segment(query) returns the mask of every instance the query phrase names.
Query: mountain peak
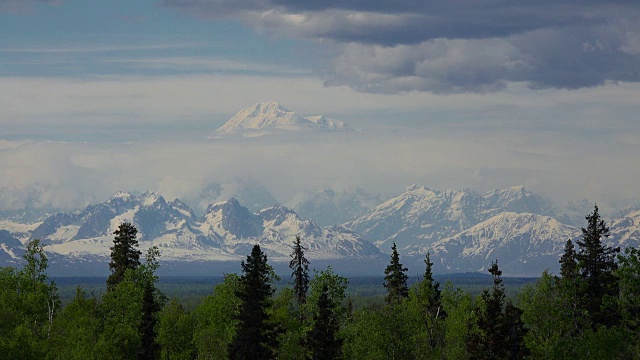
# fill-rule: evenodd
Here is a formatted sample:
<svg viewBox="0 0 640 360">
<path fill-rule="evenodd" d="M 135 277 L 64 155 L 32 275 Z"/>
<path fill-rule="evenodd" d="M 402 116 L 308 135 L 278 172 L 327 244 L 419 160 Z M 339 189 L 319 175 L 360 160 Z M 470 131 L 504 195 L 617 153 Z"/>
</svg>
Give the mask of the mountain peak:
<svg viewBox="0 0 640 360">
<path fill-rule="evenodd" d="M 119 191 L 110 197 L 110 200 L 119 199 L 129 200 L 132 196 L 132 194 L 128 192 Z"/>
<path fill-rule="evenodd" d="M 209 138 L 214 138 L 227 135 L 238 135 L 254 137 L 265 135 L 271 132 L 284 130 L 289 131 L 314 130 L 334 131 L 343 130 L 347 127 L 340 121 L 327 118 L 323 116 L 302 117 L 281 105 L 276 101 L 265 101 L 239 111 L 228 121 L 213 133 Z"/>
</svg>

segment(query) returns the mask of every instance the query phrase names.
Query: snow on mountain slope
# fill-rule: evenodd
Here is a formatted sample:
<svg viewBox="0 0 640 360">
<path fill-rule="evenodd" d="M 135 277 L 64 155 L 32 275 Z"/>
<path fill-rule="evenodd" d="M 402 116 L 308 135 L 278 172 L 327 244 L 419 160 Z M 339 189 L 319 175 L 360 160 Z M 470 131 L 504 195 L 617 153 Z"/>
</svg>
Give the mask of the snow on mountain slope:
<svg viewBox="0 0 640 360">
<path fill-rule="evenodd" d="M 513 274 L 524 274 L 531 273 L 532 268 L 540 271 L 547 267 L 556 270 L 559 258 L 563 251 L 564 245 L 568 239 L 574 240 L 581 235 L 579 229 L 562 223 L 551 217 L 528 213 L 522 213 L 504 212 L 473 226 L 463 232 L 428 245 L 422 246 L 412 255 L 431 253 L 433 259 L 437 259 L 441 265 L 454 272 L 475 271 L 487 268 L 492 261 L 498 259 L 501 267 Z"/>
<path fill-rule="evenodd" d="M 347 129 L 347 127 L 343 122 L 321 116 L 302 117 L 274 101 L 267 101 L 255 104 L 251 107 L 241 110 L 223 125 L 214 131 L 210 138 L 217 138 L 232 135 L 250 137 L 262 136 L 277 131 L 294 131 L 311 130 L 338 131 Z"/>
<path fill-rule="evenodd" d="M 292 250 L 292 244 L 296 235 L 301 236 L 302 244 L 307 248 L 306 256 L 311 259 L 336 259 L 348 257 L 359 257 L 380 256 L 379 249 L 364 240 L 358 235 L 347 229 L 339 227 L 321 228 L 311 220 L 303 220 L 294 211 L 279 205 L 264 209 L 255 214 L 251 213 L 234 199 L 211 205 L 200 228 L 203 232 L 214 233 L 223 238 L 226 248 L 231 252 L 241 256 L 246 255 L 257 242 L 273 260 L 287 260 Z"/>
<path fill-rule="evenodd" d="M 380 205 L 367 214 L 344 225 L 360 233 L 367 239 L 377 244 L 383 251 L 388 251 L 394 241 L 404 252 L 412 252 L 423 246 L 428 246 L 438 240 L 452 236 L 496 215 L 506 212 L 522 213 L 526 212 L 557 216 L 562 220 L 562 214 L 554 209 L 547 200 L 531 193 L 521 186 L 515 186 L 500 190 L 494 190 L 481 195 L 470 189 L 438 191 L 413 184 L 400 195 Z"/>
<path fill-rule="evenodd" d="M 13 237 L 17 238 L 24 244 L 30 239 L 31 235 L 36 228 L 41 225 L 41 222 L 30 224 L 25 224 L 17 223 L 13 221 L 9 220 L 0 220 L 0 229 L 8 231 Z"/>
<path fill-rule="evenodd" d="M 149 191 L 139 196 L 121 192 L 117 193 L 105 202 L 87 207 L 85 210 L 70 214 L 60 213 L 52 215 L 32 231 L 31 238 L 40 238 L 50 251 L 69 256 L 81 257 L 86 255 L 109 256 L 113 240 L 113 233 L 123 221 L 132 222 L 138 230 L 138 237 L 142 250 L 154 245 L 162 248 L 168 257 L 181 258 L 185 248 L 195 251 L 210 250 L 219 255 L 225 253 L 213 250 L 218 246 L 219 239 L 207 237 L 194 230 L 195 215 L 187 205 L 180 201 L 166 202 L 164 197 Z"/>
<path fill-rule="evenodd" d="M 308 249 L 307 257 L 311 259 L 337 259 L 381 256 L 380 250 L 348 229 L 337 227 L 323 229 L 310 220 L 303 220 L 292 210 L 279 206 L 263 209 L 255 215 L 233 198 L 210 205 L 202 218 L 198 218 L 188 206 L 179 200 L 168 202 L 161 196 L 151 191 L 138 196 L 126 193 L 117 193 L 104 203 L 89 206 L 84 210 L 71 214 L 58 213 L 51 216 L 41 223 L 30 227 L 21 226 L 8 222 L 4 225 L 16 231 L 26 231 L 25 239 L 40 237 L 47 252 L 59 259 L 65 258 L 69 261 L 88 259 L 107 260 L 113 242 L 113 233 L 123 221 L 130 221 L 138 230 L 138 239 L 142 252 L 151 246 L 159 246 L 163 260 L 195 261 L 206 260 L 240 260 L 249 253 L 254 244 L 260 243 L 273 260 L 288 260 L 295 236 L 299 235 Z M 10 231 L 0 230 L 0 235 L 6 234 L 6 244 L 0 245 L 0 256 L 14 258 L 16 246 L 21 254 L 24 250 L 22 243 L 14 238 Z"/>
<path fill-rule="evenodd" d="M 397 244 L 398 248 L 406 252 L 423 244 L 429 244 L 439 239 L 453 235 L 481 221 L 484 199 L 481 195 L 469 189 L 457 190 L 437 191 L 413 184 L 402 194 L 383 203 L 367 214 L 344 225 L 362 235 L 366 239 L 375 243 L 384 251 L 389 251 L 393 242 Z"/>
<path fill-rule="evenodd" d="M 636 211 L 633 211 L 627 214 L 623 217 L 615 220 L 608 224 L 611 234 L 610 239 L 615 246 L 626 247 L 640 247 L 640 210 Z"/>
<path fill-rule="evenodd" d="M 12 235 L 8 230 L 0 230 L 0 262 L 4 265 L 15 264 L 20 262 L 22 254 L 24 250 L 24 246 L 20 240 Z"/>
</svg>

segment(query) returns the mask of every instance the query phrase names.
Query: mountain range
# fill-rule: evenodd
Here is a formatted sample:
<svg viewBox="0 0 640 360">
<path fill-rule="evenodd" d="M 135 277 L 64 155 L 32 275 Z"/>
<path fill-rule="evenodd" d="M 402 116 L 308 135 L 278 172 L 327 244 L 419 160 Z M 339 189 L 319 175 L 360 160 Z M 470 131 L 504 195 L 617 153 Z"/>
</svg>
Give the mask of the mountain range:
<svg viewBox="0 0 640 360">
<path fill-rule="evenodd" d="M 282 106 L 277 101 L 265 101 L 239 111 L 230 119 L 211 134 L 208 138 L 219 138 L 232 136 L 237 137 L 260 137 L 266 135 L 285 132 L 318 131 L 327 131 L 332 132 L 349 130 L 350 128 L 344 122 L 326 117 L 321 115 L 303 117 L 288 109 Z"/>
<path fill-rule="evenodd" d="M 254 244 L 260 244 L 273 262 L 287 263 L 294 237 L 300 236 L 308 258 L 313 261 L 339 261 L 345 263 L 370 264 L 372 273 L 379 270 L 378 265 L 387 261 L 392 244 L 396 243 L 405 263 L 421 273 L 425 254 L 430 253 L 437 272 L 463 272 L 484 270 L 495 259 L 507 275 L 538 275 L 546 268 L 557 271 L 559 258 L 568 239 L 577 240 L 581 234 L 580 227 L 587 224 L 575 224 L 564 211 L 553 206 L 551 202 L 519 186 L 479 193 L 469 189 L 439 191 L 413 184 L 399 195 L 384 201 L 363 191 L 337 193 L 331 190 L 303 194 L 289 207 L 275 205 L 252 211 L 234 198 L 212 203 L 201 214 L 179 199 L 168 201 L 162 196 L 150 191 L 140 195 L 121 192 L 115 194 L 105 202 L 89 206 L 79 211 L 55 213 L 36 223 L 24 224 L 9 220 L 0 220 L 0 265 L 17 264 L 28 240 L 37 238 L 42 240 L 54 264 L 105 264 L 108 260 L 115 230 L 124 221 L 131 221 L 139 229 L 138 238 L 142 250 L 155 245 L 161 249 L 161 260 L 188 265 L 203 262 L 237 262 L 246 256 Z M 640 245 L 640 211 L 634 210 L 610 221 L 611 235 L 606 241 L 611 245 L 624 247 Z M 357 217 L 342 224 L 335 224 L 346 216 L 334 216 L 337 210 Z M 323 219 L 319 226 L 309 214 Z M 363 206 L 379 200 L 378 206 Z"/>
</svg>

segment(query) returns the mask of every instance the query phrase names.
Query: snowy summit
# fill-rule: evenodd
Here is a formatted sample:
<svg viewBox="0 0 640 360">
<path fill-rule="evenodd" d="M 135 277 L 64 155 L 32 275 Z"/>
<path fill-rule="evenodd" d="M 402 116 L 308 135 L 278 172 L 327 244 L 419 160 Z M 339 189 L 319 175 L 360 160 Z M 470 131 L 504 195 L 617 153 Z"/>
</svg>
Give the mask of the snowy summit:
<svg viewBox="0 0 640 360">
<path fill-rule="evenodd" d="M 237 113 L 223 125 L 214 131 L 210 138 L 217 138 L 228 136 L 257 137 L 281 131 L 312 131 L 316 130 L 325 131 L 337 131 L 348 130 L 348 126 L 344 122 L 332 119 L 322 116 L 313 116 L 303 117 L 298 115 L 294 112 L 282 106 L 277 101 L 266 101 L 242 110 Z"/>
</svg>

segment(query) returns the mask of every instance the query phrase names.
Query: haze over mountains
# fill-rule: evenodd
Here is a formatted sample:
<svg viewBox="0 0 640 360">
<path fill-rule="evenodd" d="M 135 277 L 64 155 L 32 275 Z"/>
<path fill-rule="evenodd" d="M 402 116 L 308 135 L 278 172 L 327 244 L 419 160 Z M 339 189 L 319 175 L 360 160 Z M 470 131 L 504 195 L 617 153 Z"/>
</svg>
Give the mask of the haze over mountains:
<svg viewBox="0 0 640 360">
<path fill-rule="evenodd" d="M 439 191 L 414 184 L 400 194 L 385 201 L 360 189 L 352 193 L 327 190 L 299 194 L 293 203 L 301 213 L 322 215 L 327 212 L 320 225 L 293 209 L 276 204 L 252 212 L 235 198 L 211 203 L 202 214 L 198 214 L 186 203 L 178 199 L 167 201 L 162 195 L 149 191 L 141 195 L 119 192 L 106 201 L 75 212 L 57 212 L 35 223 L 25 224 L 8 220 L 0 221 L 0 260 L 4 265 L 19 262 L 27 240 L 38 238 L 43 241 L 55 264 L 73 264 L 78 268 L 106 266 L 114 231 L 122 221 L 131 221 L 138 229 L 141 249 L 154 245 L 161 249 L 163 262 L 189 263 L 238 261 L 244 258 L 253 244 L 259 243 L 273 262 L 287 262 L 291 249 L 291 244 L 296 235 L 300 236 L 311 261 L 337 261 L 359 267 L 364 263 L 377 264 L 386 262 L 391 244 L 395 242 L 406 263 L 418 269 L 425 254 L 430 251 L 438 272 L 463 272 L 484 270 L 492 260 L 498 259 L 506 275 L 538 275 L 546 268 L 557 270 L 557 262 L 567 239 L 579 238 L 581 224 L 573 224 L 564 211 L 553 206 L 550 201 L 517 186 L 480 194 L 470 189 Z M 636 210 L 609 221 L 612 233 L 607 242 L 617 246 L 638 246 L 640 242 L 640 211 Z M 343 214 L 331 213 L 337 209 L 344 209 Z M 344 218 L 349 216 L 358 216 L 348 221 Z M 371 273 L 378 270 L 372 265 Z"/>
<path fill-rule="evenodd" d="M 140 194 L 117 192 L 108 199 L 76 210 L 60 210 L 40 204 L 48 191 L 38 188 L 21 193 L 24 207 L 13 206 L 15 195 L 10 189 L 0 190 L 0 200 L 10 200 L 6 209 L 0 209 L 0 265 L 18 263 L 29 239 L 42 239 L 56 269 L 69 268 L 66 274 L 105 273 L 114 232 L 123 221 L 132 222 L 138 230 L 141 250 L 155 245 L 161 249 L 163 262 L 177 264 L 190 271 L 198 264 L 222 264 L 242 260 L 257 242 L 274 263 L 286 265 L 294 238 L 300 235 L 308 258 L 315 262 L 334 263 L 366 273 L 377 274 L 387 261 L 392 244 L 396 244 L 405 264 L 415 273 L 421 273 L 425 254 L 430 253 L 438 272 L 482 271 L 496 258 L 506 275 L 538 275 L 545 269 L 557 270 L 559 257 L 568 239 L 577 240 L 586 214 L 593 210 L 593 204 L 586 200 L 561 206 L 520 186 L 513 186 L 480 193 L 468 188 L 456 190 L 437 190 L 414 184 L 395 196 L 370 193 L 358 187 L 353 190 L 339 190 L 328 187 L 299 191 L 285 201 L 280 201 L 260 182 L 234 179 L 229 181 L 205 183 L 180 199 L 169 201 L 160 193 L 150 191 Z M 301 116 L 273 101 L 266 101 L 241 110 L 212 134 L 210 144 L 233 144 L 238 152 L 261 141 L 225 141 L 221 139 L 261 138 L 280 147 L 269 147 L 259 158 L 285 163 L 277 152 L 285 140 L 319 134 L 321 140 L 334 137 L 322 135 L 352 129 L 342 122 L 322 116 Z M 615 246 L 637 246 L 640 241 L 640 204 L 631 203 L 619 207 L 609 205 L 608 213 L 613 235 L 606 241 Z M 313 159 L 323 154 L 311 153 L 301 158 L 313 168 Z M 364 135 L 354 132 L 346 135 L 344 148 L 349 152 L 353 135 Z M 237 156 L 220 156 L 234 163 L 239 161 Z M 259 165 L 273 172 L 272 163 Z M 320 141 L 326 149 L 334 145 Z M 299 146 L 300 151 L 308 151 L 307 146 Z M 321 175 L 324 167 L 315 165 Z"/>
</svg>

